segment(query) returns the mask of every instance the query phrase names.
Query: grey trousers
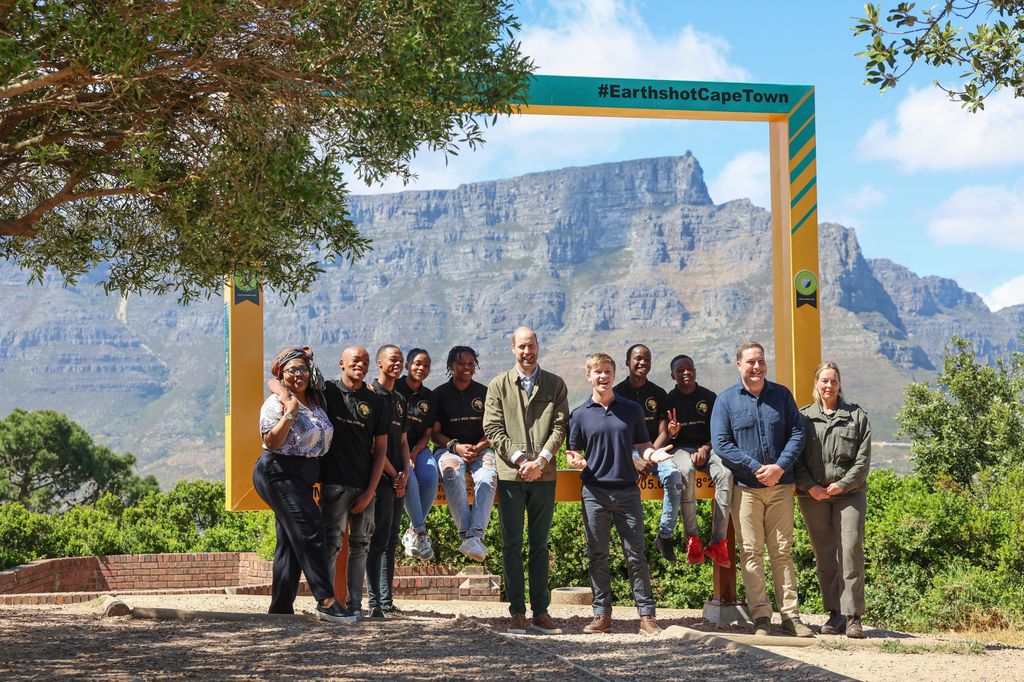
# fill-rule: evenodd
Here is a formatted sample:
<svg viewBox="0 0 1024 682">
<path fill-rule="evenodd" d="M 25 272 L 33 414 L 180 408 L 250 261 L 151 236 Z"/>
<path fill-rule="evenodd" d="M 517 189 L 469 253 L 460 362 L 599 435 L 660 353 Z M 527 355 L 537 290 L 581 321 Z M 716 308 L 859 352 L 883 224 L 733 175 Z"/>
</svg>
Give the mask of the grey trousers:
<svg viewBox="0 0 1024 682">
<path fill-rule="evenodd" d="M 335 581 L 336 558 L 340 549 L 345 526 L 349 524 L 347 576 L 348 600 L 347 607 L 354 609 L 361 609 L 361 600 L 368 553 L 374 529 L 375 507 L 376 497 L 362 512 L 355 514 L 350 513 L 350 507 L 354 500 L 364 491 L 360 488 L 322 484 L 321 488 L 320 505 L 326 532 L 326 552 L 331 582 Z"/>
<path fill-rule="evenodd" d="M 862 490 L 821 501 L 802 495 L 797 499 L 811 540 L 815 557 L 818 578 L 824 607 L 830 611 L 838 611 L 846 615 L 863 616 L 865 609 L 864 589 L 865 581 L 864 556 L 863 548 L 865 529 L 866 501 L 866 490 Z"/>
<path fill-rule="evenodd" d="M 715 485 L 713 504 L 712 526 L 710 538 L 711 543 L 725 540 L 728 530 L 734 477 L 731 471 L 716 453 L 711 452 L 704 466 L 699 470 L 709 473 Z M 695 499 L 695 483 L 696 469 L 691 458 L 692 449 L 680 448 L 673 452 L 672 461 L 681 474 L 684 484 L 681 496 L 681 507 L 684 529 L 688 536 L 699 535 Z"/>
<path fill-rule="evenodd" d="M 648 566 L 645 555 L 644 520 L 640 492 L 636 485 L 623 489 L 606 489 L 584 484 L 582 491 L 582 507 L 584 526 L 588 546 L 589 572 L 593 596 L 592 608 L 595 615 L 610 615 L 612 610 L 611 576 L 608 561 L 612 522 L 619 533 L 628 568 L 634 599 L 640 615 L 655 615 L 655 605 Z"/>
</svg>

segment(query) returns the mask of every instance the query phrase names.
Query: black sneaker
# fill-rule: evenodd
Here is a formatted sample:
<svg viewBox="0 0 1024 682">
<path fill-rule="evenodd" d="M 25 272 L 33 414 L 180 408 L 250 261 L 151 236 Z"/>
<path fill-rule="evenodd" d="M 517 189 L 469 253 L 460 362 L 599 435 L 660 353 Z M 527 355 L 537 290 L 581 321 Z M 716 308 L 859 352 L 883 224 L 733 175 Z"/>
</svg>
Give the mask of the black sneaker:
<svg viewBox="0 0 1024 682">
<path fill-rule="evenodd" d="M 370 609 L 368 620 L 384 620 L 388 619 L 388 615 L 379 607 L 374 607 Z"/>
<path fill-rule="evenodd" d="M 391 605 L 391 606 L 383 610 L 385 615 L 389 618 L 402 619 L 406 617 L 403 611 L 399 607 L 395 605 Z"/>
<path fill-rule="evenodd" d="M 659 533 L 656 537 L 654 544 L 656 548 L 667 561 L 675 564 L 676 560 L 673 543 L 674 540 L 672 536 L 664 536 Z"/>
<path fill-rule="evenodd" d="M 316 608 L 317 619 L 335 623 L 354 623 L 358 621 L 358 616 L 347 608 L 343 607 L 335 601 L 331 606 L 325 608 L 322 604 L 318 604 Z"/>
</svg>

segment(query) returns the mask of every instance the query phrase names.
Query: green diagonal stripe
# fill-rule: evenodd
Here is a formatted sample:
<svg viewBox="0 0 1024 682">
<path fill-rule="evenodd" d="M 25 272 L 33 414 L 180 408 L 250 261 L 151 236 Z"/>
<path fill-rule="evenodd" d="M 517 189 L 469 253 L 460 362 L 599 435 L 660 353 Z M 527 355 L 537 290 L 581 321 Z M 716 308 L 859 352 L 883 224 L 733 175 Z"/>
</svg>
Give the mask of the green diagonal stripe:
<svg viewBox="0 0 1024 682">
<path fill-rule="evenodd" d="M 815 134 L 815 122 L 813 118 L 804 129 L 795 137 L 789 142 L 789 155 L 791 159 L 803 149 L 807 142 L 813 138 Z M 796 130 L 791 126 L 790 130 Z"/>
<path fill-rule="evenodd" d="M 792 199 L 791 204 L 791 208 L 795 207 L 800 200 L 804 197 L 811 188 L 815 186 L 816 182 L 816 177 L 812 177 L 805 187 Z"/>
<path fill-rule="evenodd" d="M 815 108 L 814 105 L 814 95 L 812 93 L 789 118 L 789 131 L 796 132 L 810 119 L 814 117 Z"/>
<path fill-rule="evenodd" d="M 795 181 L 800 175 L 810 164 L 816 157 L 816 147 L 811 149 L 805 158 L 795 167 L 791 173 L 790 180 L 791 183 Z"/>
<path fill-rule="evenodd" d="M 795 234 L 796 231 L 809 219 L 812 214 L 816 211 L 817 206 L 815 203 L 807 213 L 791 230 L 791 234 Z"/>
</svg>

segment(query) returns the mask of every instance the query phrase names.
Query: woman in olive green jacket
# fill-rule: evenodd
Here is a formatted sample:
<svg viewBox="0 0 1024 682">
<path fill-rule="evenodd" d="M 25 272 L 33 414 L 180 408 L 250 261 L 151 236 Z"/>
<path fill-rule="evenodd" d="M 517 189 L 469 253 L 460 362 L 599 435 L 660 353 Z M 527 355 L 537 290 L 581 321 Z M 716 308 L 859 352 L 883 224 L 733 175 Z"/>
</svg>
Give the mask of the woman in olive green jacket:
<svg viewBox="0 0 1024 682">
<path fill-rule="evenodd" d="M 864 521 L 866 510 L 866 479 L 870 468 L 871 432 L 866 414 L 859 406 L 846 402 L 842 394 L 840 372 L 837 364 L 826 362 L 816 368 L 814 376 L 813 403 L 802 408 L 805 430 L 805 448 L 795 467 L 799 495 L 798 500 L 813 547 L 823 603 L 831 616 L 821 630 L 822 634 L 845 634 L 852 638 L 864 638 L 861 620 L 864 610 Z"/>
</svg>

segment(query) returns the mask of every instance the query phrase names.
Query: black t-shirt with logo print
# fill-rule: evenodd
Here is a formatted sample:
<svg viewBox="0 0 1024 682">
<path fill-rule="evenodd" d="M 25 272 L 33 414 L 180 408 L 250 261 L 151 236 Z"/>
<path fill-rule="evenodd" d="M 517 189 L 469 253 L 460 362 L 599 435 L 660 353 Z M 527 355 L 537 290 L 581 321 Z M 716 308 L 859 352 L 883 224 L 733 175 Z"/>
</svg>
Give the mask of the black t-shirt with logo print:
<svg viewBox="0 0 1024 682">
<path fill-rule="evenodd" d="M 451 379 L 447 382 L 433 391 L 436 404 L 436 421 L 440 422 L 440 432 L 463 443 L 476 444 L 484 439 L 484 431 L 482 425 L 487 386 L 472 380 L 465 391 L 459 391 Z"/>
<path fill-rule="evenodd" d="M 674 409 L 676 420 L 682 424 L 680 430 L 672 441 L 673 447 L 698 448 L 709 443 L 711 439 L 710 426 L 711 413 L 718 394 L 697 384 L 694 391 L 689 394 L 684 394 L 676 386 L 668 394 L 666 404 L 666 411 Z"/>
<path fill-rule="evenodd" d="M 411 448 L 420 440 L 427 429 L 433 427 L 436 416 L 436 408 L 434 394 L 432 390 L 423 385 L 417 390 L 412 390 L 406 382 L 406 378 L 404 376 L 396 381 L 396 390 L 406 399 L 408 406 L 408 426 L 407 437 Z"/>
<path fill-rule="evenodd" d="M 390 411 L 384 398 L 376 394 L 364 384 L 358 390 L 351 390 L 340 381 L 328 380 L 325 385 L 326 411 L 334 428 L 334 436 L 327 454 L 321 459 L 321 483 L 342 485 L 365 489 L 368 485 L 374 456 L 373 445 L 375 437 L 388 433 Z"/>
<path fill-rule="evenodd" d="M 388 404 L 389 409 L 388 424 L 388 449 L 387 454 L 388 460 L 396 470 L 401 471 L 406 467 L 402 445 L 402 436 L 407 430 L 408 421 L 407 416 L 408 409 L 406 399 L 396 390 L 388 390 L 375 379 L 372 386 L 375 393 L 384 397 Z"/>
<path fill-rule="evenodd" d="M 631 400 L 640 404 L 644 414 L 645 424 L 652 444 L 659 434 L 659 422 L 667 418 L 667 409 L 665 405 L 667 395 L 666 391 L 649 380 L 639 389 L 633 388 L 628 377 L 613 388 L 614 393 L 618 396 Z"/>
</svg>

